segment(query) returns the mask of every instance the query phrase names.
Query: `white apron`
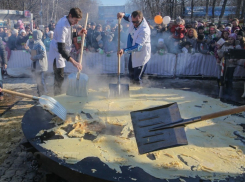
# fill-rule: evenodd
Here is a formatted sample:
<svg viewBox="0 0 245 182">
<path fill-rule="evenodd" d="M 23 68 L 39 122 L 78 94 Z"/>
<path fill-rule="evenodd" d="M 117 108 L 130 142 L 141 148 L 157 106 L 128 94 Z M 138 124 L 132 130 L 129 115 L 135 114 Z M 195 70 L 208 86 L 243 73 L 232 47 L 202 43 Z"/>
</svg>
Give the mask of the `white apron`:
<svg viewBox="0 0 245 182">
<path fill-rule="evenodd" d="M 64 17 L 59 20 L 55 28 L 54 32 L 54 36 L 50 44 L 49 56 L 48 57 L 50 62 L 53 62 L 55 58 L 56 60 L 56 64 L 57 68 L 63 68 L 66 66 L 65 62 L 67 61 L 61 55 L 58 51 L 58 47 L 57 43 L 65 43 L 65 47 L 66 51 L 70 53 L 72 44 L 71 26 L 68 21 L 68 20 L 65 15 Z"/>
<path fill-rule="evenodd" d="M 141 50 L 138 52 L 133 52 L 132 55 L 132 66 L 133 68 L 145 65 L 150 59 L 151 57 L 151 41 L 150 37 L 151 33 L 150 28 L 144 17 L 143 20 L 139 27 L 138 26 L 136 31 L 134 28 L 134 24 L 133 26 L 131 15 L 130 14 L 129 20 L 130 22 L 129 33 L 132 37 L 133 38 L 133 42 L 132 46 L 136 45 L 134 44 L 136 43 L 142 46 Z"/>
</svg>

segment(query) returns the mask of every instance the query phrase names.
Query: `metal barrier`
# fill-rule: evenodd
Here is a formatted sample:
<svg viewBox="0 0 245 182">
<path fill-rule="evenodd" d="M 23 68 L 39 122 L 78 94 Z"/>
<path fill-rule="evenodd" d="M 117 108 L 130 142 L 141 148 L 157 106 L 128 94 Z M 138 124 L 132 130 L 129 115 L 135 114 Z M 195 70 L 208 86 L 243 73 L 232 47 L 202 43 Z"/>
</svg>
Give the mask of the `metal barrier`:
<svg viewBox="0 0 245 182">
<path fill-rule="evenodd" d="M 206 55 L 198 53 L 194 54 L 185 53 L 181 53 L 177 55 L 168 53 L 164 55 L 154 54 L 151 57 L 146 70 L 146 74 L 152 74 L 162 76 L 198 76 L 196 75 L 202 76 L 217 77 L 219 73 L 218 65 L 216 64 L 216 60 L 214 56 L 210 55 Z M 114 53 L 109 56 L 105 54 L 94 53 L 88 52 L 84 52 L 83 59 L 83 72 L 90 74 L 106 74 L 117 73 L 117 55 L 118 54 Z M 25 51 L 12 51 L 10 59 L 8 64 L 8 68 L 30 68 L 31 66 L 30 54 Z M 123 74 L 127 73 L 127 63 L 128 55 L 124 55 L 121 59 L 121 73 Z M 242 66 L 237 66 L 235 71 L 234 76 L 239 77 L 245 77 L 245 70 Z M 70 62 L 66 62 L 65 72 L 69 73 L 78 71 L 76 69 Z M 53 61 L 49 61 L 48 71 L 53 73 Z M 244 60 L 239 60 L 237 63 L 241 65 L 244 64 Z"/>
</svg>

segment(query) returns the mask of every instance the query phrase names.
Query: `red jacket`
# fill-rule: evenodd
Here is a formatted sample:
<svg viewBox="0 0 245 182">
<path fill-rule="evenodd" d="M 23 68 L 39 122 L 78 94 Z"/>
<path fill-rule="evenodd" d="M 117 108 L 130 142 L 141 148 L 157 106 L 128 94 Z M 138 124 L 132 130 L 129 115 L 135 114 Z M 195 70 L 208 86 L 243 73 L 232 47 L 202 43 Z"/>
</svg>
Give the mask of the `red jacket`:
<svg viewBox="0 0 245 182">
<path fill-rule="evenodd" d="M 185 35 L 185 33 L 188 31 L 186 30 L 184 25 L 174 25 L 171 27 L 171 31 L 173 34 L 173 38 L 178 39 L 183 39 Z"/>
</svg>

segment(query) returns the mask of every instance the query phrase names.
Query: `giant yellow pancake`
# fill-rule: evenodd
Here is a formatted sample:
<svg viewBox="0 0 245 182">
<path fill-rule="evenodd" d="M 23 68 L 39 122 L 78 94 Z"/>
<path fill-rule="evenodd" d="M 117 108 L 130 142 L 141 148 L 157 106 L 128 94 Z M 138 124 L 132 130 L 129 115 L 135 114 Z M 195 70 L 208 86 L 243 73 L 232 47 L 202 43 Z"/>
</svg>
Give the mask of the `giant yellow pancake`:
<svg viewBox="0 0 245 182">
<path fill-rule="evenodd" d="M 63 135 L 66 139 L 52 140 L 40 145 L 52 151 L 69 163 L 75 163 L 87 157 L 97 157 L 111 168 L 121 173 L 120 166 L 140 167 L 146 172 L 155 177 L 169 179 L 177 178 L 182 176 L 191 177 L 199 176 L 203 179 L 223 179 L 229 176 L 238 176 L 244 172 L 245 162 L 245 155 L 244 157 L 245 145 L 239 140 L 235 140 L 236 136 L 233 134 L 236 130 L 242 134 L 242 127 L 237 124 L 244 123 L 244 118 L 236 116 L 227 116 L 188 125 L 185 129 L 189 145 L 185 146 L 166 149 L 154 152 L 156 160 L 149 159 L 146 154 L 139 156 L 136 142 L 134 137 L 130 138 L 129 134 L 133 129 L 129 112 L 162 105 L 174 102 L 178 103 L 182 118 L 189 118 L 219 111 L 235 107 L 212 98 L 192 92 L 169 89 L 131 87 L 130 90 L 131 97 L 120 99 L 107 99 L 108 89 L 90 90 L 88 98 L 81 98 L 62 95 L 55 98 L 71 113 L 90 113 L 93 119 L 89 119 L 83 114 L 78 114 L 75 120 L 70 120 L 52 129 L 57 133 Z M 111 124 L 124 126 L 121 135 L 116 136 L 101 134 L 93 141 L 83 139 L 84 133 L 79 130 L 83 127 L 83 123 L 90 123 L 95 121 L 103 125 Z M 63 128 L 69 124 L 73 124 L 74 131 L 67 133 Z M 92 134 L 97 135 L 96 131 L 91 131 Z M 68 138 L 71 135 L 77 138 Z M 96 168 L 91 170 L 96 173 Z"/>
</svg>

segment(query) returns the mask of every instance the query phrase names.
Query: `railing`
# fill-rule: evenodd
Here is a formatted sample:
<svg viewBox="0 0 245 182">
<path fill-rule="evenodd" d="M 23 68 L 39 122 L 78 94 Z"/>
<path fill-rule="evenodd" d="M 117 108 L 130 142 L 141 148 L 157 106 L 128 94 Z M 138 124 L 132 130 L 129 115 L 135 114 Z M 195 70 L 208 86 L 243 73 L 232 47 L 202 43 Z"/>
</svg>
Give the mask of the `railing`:
<svg viewBox="0 0 245 182">
<path fill-rule="evenodd" d="M 185 53 L 181 53 L 177 55 L 168 53 L 169 54 L 161 55 L 157 54 L 151 55 L 151 59 L 148 63 L 146 71 L 146 74 L 152 74 L 162 76 L 193 76 L 195 75 L 213 77 L 217 77 L 219 73 L 218 68 L 215 57 L 211 55 L 206 55 L 198 53 L 194 54 Z M 108 74 L 117 73 L 117 57 L 116 53 L 111 54 L 109 57 L 105 54 L 93 53 L 89 52 L 85 52 L 83 56 L 83 72 L 90 74 Z M 8 64 L 8 68 L 30 68 L 31 66 L 30 54 L 24 51 L 12 51 L 10 59 Z M 123 74 L 127 73 L 127 62 L 128 56 L 124 55 L 121 59 L 121 73 Z M 239 77 L 245 77 L 245 69 L 237 65 L 234 76 Z M 65 72 L 69 73 L 76 72 L 76 68 L 69 62 L 66 62 Z M 53 72 L 53 61 L 49 60 L 48 72 Z M 243 64 L 243 60 L 239 60 L 238 64 Z"/>
</svg>

